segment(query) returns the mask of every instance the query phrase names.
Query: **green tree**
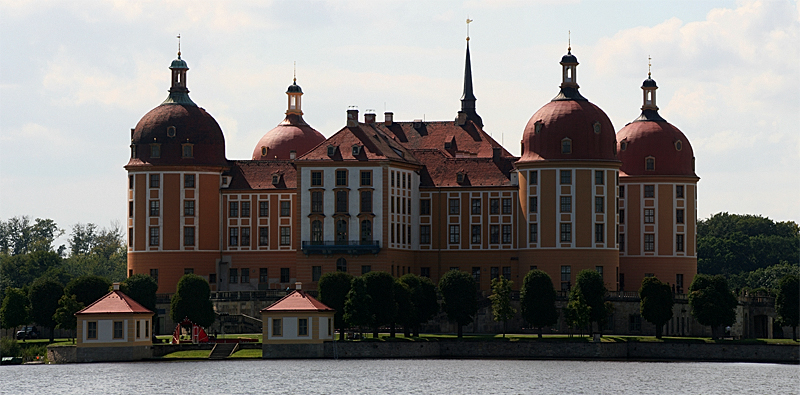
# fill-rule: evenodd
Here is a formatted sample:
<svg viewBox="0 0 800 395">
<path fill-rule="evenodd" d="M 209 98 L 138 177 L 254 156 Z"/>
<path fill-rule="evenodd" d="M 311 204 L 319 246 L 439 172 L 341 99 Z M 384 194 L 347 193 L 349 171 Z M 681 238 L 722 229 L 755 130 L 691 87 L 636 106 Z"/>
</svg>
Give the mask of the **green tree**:
<svg viewBox="0 0 800 395">
<path fill-rule="evenodd" d="M 792 336 L 793 340 L 797 341 L 797 327 L 800 323 L 800 277 L 793 275 L 786 275 L 780 282 L 777 296 L 775 304 L 779 319 L 787 326 L 792 326 Z"/>
<path fill-rule="evenodd" d="M 559 314 L 555 304 L 557 295 L 550 276 L 546 272 L 539 270 L 531 270 L 526 275 L 523 281 L 523 285 L 520 293 L 522 316 L 530 325 L 538 329 L 538 337 L 542 338 L 542 328 L 546 326 L 550 326 L 557 323 Z"/>
<path fill-rule="evenodd" d="M 420 326 L 435 316 L 439 311 L 439 307 L 437 299 L 436 287 L 428 277 L 423 277 L 410 273 L 400 277 L 400 281 L 408 285 L 411 293 L 411 302 L 413 306 L 413 312 L 409 323 L 413 332 L 414 336 L 419 337 L 420 333 Z"/>
<path fill-rule="evenodd" d="M 497 322 L 503 322 L 503 337 L 505 337 L 507 321 L 515 317 L 517 312 L 517 311 L 511 304 L 511 295 L 513 282 L 502 276 L 492 280 L 491 285 L 492 289 L 492 293 L 489 297 L 492 304 L 493 319 Z"/>
<path fill-rule="evenodd" d="M 669 285 L 660 281 L 655 277 L 647 277 L 643 279 L 641 287 L 639 291 L 640 301 L 640 312 L 642 317 L 649 322 L 653 323 L 656 328 L 656 336 L 659 340 L 662 336 L 662 330 L 664 326 L 673 316 L 673 309 L 674 302 L 671 289 Z"/>
<path fill-rule="evenodd" d="M 598 331 L 606 324 L 610 309 L 610 303 L 606 304 L 605 298 L 608 293 L 601 275 L 596 271 L 587 269 L 580 272 L 576 279 L 576 285 L 571 289 L 569 299 L 571 301 L 575 300 L 576 302 L 585 304 L 589 309 L 589 327 L 590 332 L 594 330 L 591 324 L 598 323 Z"/>
<path fill-rule="evenodd" d="M 210 288 L 208 282 L 203 278 L 194 274 L 186 274 L 178 282 L 175 294 L 171 297 L 170 316 L 174 322 L 182 322 L 185 318 L 202 327 L 208 327 L 215 322 L 216 317 L 210 297 Z"/>
<path fill-rule="evenodd" d="M 395 320 L 397 312 L 397 307 L 394 295 L 394 278 L 391 274 L 381 271 L 373 271 L 361 276 L 365 279 L 368 293 L 371 297 L 370 311 L 374 318 L 372 327 L 373 331 L 373 337 L 377 338 L 379 335 L 379 327 L 392 324 Z"/>
<path fill-rule="evenodd" d="M 111 228 L 100 229 L 94 224 L 79 224 L 74 226 L 69 240 L 71 255 L 64 262 L 65 270 L 71 275 L 75 277 L 87 275 L 97 275 L 108 278 L 115 282 L 124 280 L 126 276 L 127 256 L 127 248 L 125 244 L 124 234 L 119 226 L 113 223 Z"/>
<path fill-rule="evenodd" d="M 571 328 L 577 328 L 581 333 L 585 327 L 586 329 L 590 322 L 590 307 L 584 302 L 582 294 L 579 293 L 574 295 L 570 294 L 570 298 L 567 305 L 564 309 L 564 315 L 567 325 Z M 569 336 L 572 336 L 571 331 Z"/>
<path fill-rule="evenodd" d="M 77 301 L 85 306 L 88 306 L 108 293 L 112 283 L 108 279 L 95 275 L 85 275 L 77 278 L 68 283 L 64 290 L 65 295 L 75 295 Z"/>
<path fill-rule="evenodd" d="M 70 295 L 64 294 L 59 301 L 59 306 L 56 311 L 53 318 L 57 324 L 56 327 L 62 329 L 69 330 L 71 334 L 76 329 L 77 323 L 77 317 L 74 315 L 84 307 L 83 303 L 77 301 L 76 295 Z M 74 342 L 74 336 L 73 338 L 73 344 Z"/>
<path fill-rule="evenodd" d="M 343 334 L 342 332 L 345 327 L 344 312 L 345 303 L 347 299 L 348 292 L 350 292 L 353 276 L 346 272 L 340 271 L 336 271 L 327 273 L 321 276 L 318 283 L 319 300 L 326 305 L 336 310 L 334 321 L 334 326 L 339 332 L 341 341 Z"/>
<path fill-rule="evenodd" d="M 48 251 L 34 251 L 34 252 L 17 255 L 0 255 L 0 276 L 3 280 L 3 285 L 8 287 L 21 288 L 30 285 L 37 279 L 45 276 L 51 278 L 60 278 L 58 271 L 62 263 L 62 259 L 56 252 Z"/>
<path fill-rule="evenodd" d="M 64 293 L 62 284 L 54 280 L 47 278 L 38 278 L 31 286 L 29 293 L 29 298 L 31 306 L 30 317 L 34 322 L 44 327 L 50 328 L 50 341 L 54 341 L 54 330 L 56 323 L 53 317 L 59 305 L 59 300 Z"/>
<path fill-rule="evenodd" d="M 370 310 L 370 306 L 372 303 L 371 297 L 368 292 L 366 280 L 362 277 L 355 277 L 352 281 L 351 287 L 347 294 L 344 309 L 343 320 L 352 326 L 360 327 L 358 328 L 372 326 L 374 321 L 374 317 Z M 340 340 L 343 338 L 340 332 Z"/>
<path fill-rule="evenodd" d="M 738 303 L 737 299 L 729 289 L 726 278 L 721 275 L 709 276 L 711 275 L 697 274 L 690 287 L 689 299 L 689 303 L 692 308 L 692 314 L 699 323 L 711 327 L 712 334 L 712 338 L 715 338 L 719 327 L 723 325 L 730 325 L 734 323 L 736 316 L 735 309 Z"/>
<path fill-rule="evenodd" d="M 404 334 L 409 335 L 410 331 L 411 322 L 415 314 L 415 307 L 413 304 L 411 297 L 411 290 L 409 286 L 398 278 L 393 282 L 393 291 L 394 301 L 396 308 L 396 313 L 390 327 L 390 337 L 394 338 L 396 334 L 396 328 L 397 322 L 404 326 Z"/>
<path fill-rule="evenodd" d="M 12 217 L 6 222 L 0 221 L 0 253 L 5 253 L 11 255 L 16 255 L 25 254 L 36 251 L 51 251 L 56 252 L 60 255 L 64 249 L 63 245 L 57 250 L 53 249 L 53 242 L 65 232 L 56 225 L 53 220 L 37 218 L 32 222 L 29 216 Z"/>
<path fill-rule="evenodd" d="M 151 311 L 156 312 L 156 307 L 158 284 L 152 277 L 139 273 L 128 278 L 120 284 L 120 290 L 127 295 L 146 308 Z"/>
<path fill-rule="evenodd" d="M 4 329 L 13 328 L 15 333 L 17 327 L 27 324 L 29 321 L 29 302 L 27 294 L 21 289 L 17 288 L 13 288 L 7 290 L 0 309 L 0 323 Z"/>
<path fill-rule="evenodd" d="M 456 322 L 458 328 L 457 335 L 460 340 L 463 336 L 463 326 L 473 322 L 474 316 L 477 312 L 478 308 L 477 297 L 477 285 L 473 277 L 469 274 L 465 272 L 457 270 L 450 270 L 443 275 L 439 283 L 439 288 L 442 294 L 442 308 L 450 320 Z"/>
<path fill-rule="evenodd" d="M 800 276 L 800 265 L 792 264 L 784 261 L 779 264 L 757 269 L 752 271 L 731 275 L 728 279 L 729 286 L 733 289 L 754 289 L 763 288 L 771 290 L 778 290 L 781 279 L 788 275 Z"/>
</svg>

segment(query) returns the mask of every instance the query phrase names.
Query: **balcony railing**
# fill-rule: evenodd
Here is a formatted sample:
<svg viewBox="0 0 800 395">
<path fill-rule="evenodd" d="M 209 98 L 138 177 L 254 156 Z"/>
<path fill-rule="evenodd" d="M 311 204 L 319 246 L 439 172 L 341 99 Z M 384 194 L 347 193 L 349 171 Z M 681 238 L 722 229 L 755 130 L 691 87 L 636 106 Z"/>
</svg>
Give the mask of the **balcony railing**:
<svg viewBox="0 0 800 395">
<path fill-rule="evenodd" d="M 381 248 L 379 240 L 351 240 L 347 241 L 302 241 L 302 251 L 305 255 L 316 254 L 328 255 L 341 254 L 357 255 L 368 254 L 378 254 Z"/>
</svg>

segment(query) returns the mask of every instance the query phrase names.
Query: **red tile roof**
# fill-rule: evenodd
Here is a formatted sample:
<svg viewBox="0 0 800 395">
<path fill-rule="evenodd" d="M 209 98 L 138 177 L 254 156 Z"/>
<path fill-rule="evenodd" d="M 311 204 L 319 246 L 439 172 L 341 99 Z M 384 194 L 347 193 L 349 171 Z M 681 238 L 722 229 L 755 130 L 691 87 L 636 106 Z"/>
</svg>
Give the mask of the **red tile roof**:
<svg viewBox="0 0 800 395">
<path fill-rule="evenodd" d="M 296 156 L 300 156 L 306 153 L 325 140 L 324 136 L 305 122 L 300 114 L 287 114 L 285 119 L 276 127 L 265 134 L 255 146 L 252 156 L 252 160 L 290 159 L 290 152 L 295 151 Z M 267 156 L 262 156 L 262 147 L 267 147 Z"/>
<path fill-rule="evenodd" d="M 480 157 L 493 157 L 493 148 L 501 148 L 501 156 L 508 157 L 513 156 L 471 120 L 469 120 L 462 126 L 457 125 L 455 121 L 427 121 L 416 124 L 420 127 L 415 128 L 415 122 L 395 122 L 388 126 L 383 123 L 375 124 L 389 136 L 394 136 L 396 140 L 411 150 L 426 149 L 434 149 L 441 150 L 453 157 L 458 152 Z M 450 151 L 445 151 L 445 142 L 451 143 Z"/>
<path fill-rule="evenodd" d="M 393 138 L 375 123 L 359 123 L 359 127 L 345 127 L 299 159 L 301 160 L 350 161 L 375 161 L 388 160 L 416 164 L 420 164 L 407 148 Z M 333 157 L 328 156 L 328 145 L 339 147 Z M 353 156 L 353 145 L 364 146 L 359 155 Z"/>
<path fill-rule="evenodd" d="M 426 166 L 420 171 L 421 187 L 511 187 L 511 172 L 514 168 L 515 157 L 501 157 L 496 160 L 490 158 L 453 158 L 446 156 L 446 152 L 438 150 L 416 150 L 412 153 Z M 463 173 L 465 177 L 463 182 L 459 184 L 457 178 L 457 173 Z"/>
<path fill-rule="evenodd" d="M 295 290 L 271 305 L 261 310 L 263 312 L 275 312 L 279 311 L 283 312 L 290 311 L 319 311 L 317 312 L 329 311 L 333 312 L 335 310 L 327 306 L 313 297 L 300 290 Z"/>
<path fill-rule="evenodd" d="M 286 160 L 261 160 L 257 161 L 232 161 L 231 164 L 230 174 L 232 177 L 228 190 L 261 190 L 292 189 L 296 188 L 296 169 L 292 161 Z M 278 184 L 272 184 L 273 174 L 278 174 L 280 177 Z"/>
<path fill-rule="evenodd" d="M 141 305 L 130 297 L 115 289 L 83 309 L 76 313 L 76 315 L 89 314 L 132 314 L 146 313 L 151 315 L 155 314 Z"/>
</svg>

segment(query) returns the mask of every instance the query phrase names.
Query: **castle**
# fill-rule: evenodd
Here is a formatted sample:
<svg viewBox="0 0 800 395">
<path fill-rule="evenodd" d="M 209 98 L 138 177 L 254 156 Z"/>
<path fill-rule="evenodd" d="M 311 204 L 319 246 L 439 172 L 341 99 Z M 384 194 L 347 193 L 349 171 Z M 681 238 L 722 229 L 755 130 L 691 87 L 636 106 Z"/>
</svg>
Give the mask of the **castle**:
<svg viewBox="0 0 800 395">
<path fill-rule="evenodd" d="M 568 290 L 581 270 L 598 270 L 611 291 L 636 291 L 645 276 L 656 276 L 682 294 L 696 273 L 696 208 L 697 184 L 692 147 L 684 134 L 661 117 L 656 104 L 656 82 L 649 76 L 644 82 L 641 115 L 616 133 L 606 113 L 581 95 L 577 81 L 578 58 L 569 51 L 561 58 L 562 82 L 556 96 L 533 114 L 524 130 L 520 158 L 512 155 L 485 132 L 483 120 L 477 113 L 473 91 L 469 47 L 467 42 L 463 93 L 460 110 L 452 121 L 395 121 L 390 111 L 379 121 L 374 113 L 347 109 L 346 125 L 327 139 L 303 120 L 301 87 L 295 81 L 288 87 L 285 119 L 256 143 L 250 160 L 227 160 L 223 131 L 212 116 L 189 98 L 186 80 L 188 68 L 180 53 L 170 66 L 172 78 L 168 99 L 146 114 L 131 131 L 131 153 L 128 165 L 128 275 L 144 273 L 157 279 L 160 293 L 173 293 L 178 280 L 187 272 L 206 277 L 213 291 L 242 291 L 286 288 L 298 282 L 313 290 L 322 274 L 339 270 L 358 275 L 371 271 L 386 271 L 398 277 L 410 272 L 437 281 L 448 269 L 471 272 L 482 290 L 489 290 L 491 280 L 502 275 L 514 281 L 517 289 L 528 271 L 537 268 L 549 273 L 557 290 Z"/>
</svg>

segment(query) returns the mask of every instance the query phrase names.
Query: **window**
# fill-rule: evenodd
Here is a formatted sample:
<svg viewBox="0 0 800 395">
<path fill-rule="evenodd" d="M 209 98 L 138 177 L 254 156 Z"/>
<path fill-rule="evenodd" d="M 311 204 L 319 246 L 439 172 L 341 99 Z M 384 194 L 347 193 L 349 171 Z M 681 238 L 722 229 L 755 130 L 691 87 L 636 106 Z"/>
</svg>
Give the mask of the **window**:
<svg viewBox="0 0 800 395">
<path fill-rule="evenodd" d="M 280 215 L 283 216 L 290 216 L 291 214 L 291 201 L 281 201 L 280 204 Z"/>
<path fill-rule="evenodd" d="M 244 201 L 242 202 L 241 203 L 241 217 L 250 217 L 250 209 L 251 203 L 248 201 Z"/>
<path fill-rule="evenodd" d="M 508 280 L 512 279 L 511 278 L 511 267 L 509 266 L 507 266 L 502 268 L 502 276 Z"/>
<path fill-rule="evenodd" d="M 338 258 L 336 262 L 336 271 L 347 272 L 347 262 L 345 258 Z"/>
<path fill-rule="evenodd" d="M 362 191 L 360 193 L 361 200 L 360 203 L 360 212 L 365 213 L 372 213 L 372 190 Z"/>
<path fill-rule="evenodd" d="M 336 170 L 335 174 L 336 176 L 336 186 L 347 186 L 347 171 L 345 170 Z"/>
<path fill-rule="evenodd" d="M 602 197 L 595 197 L 595 212 L 598 213 L 603 213 L 604 211 L 604 198 Z"/>
<path fill-rule="evenodd" d="M 499 244 L 500 238 L 500 229 L 499 225 L 490 225 L 490 243 L 493 244 Z"/>
<path fill-rule="evenodd" d="M 472 225 L 471 228 L 471 243 L 474 244 L 479 244 L 480 242 L 481 226 L 479 225 Z"/>
<path fill-rule="evenodd" d="M 194 188 L 195 186 L 195 175 L 193 174 L 185 174 L 184 177 L 184 188 Z"/>
<path fill-rule="evenodd" d="M 449 199 L 449 214 L 453 215 L 454 214 L 459 214 L 460 210 L 459 203 L 459 199 Z"/>
<path fill-rule="evenodd" d="M 151 200 L 150 203 L 150 216 L 159 216 L 160 210 L 160 202 L 157 200 Z"/>
<path fill-rule="evenodd" d="M 311 171 L 311 186 L 322 186 L 322 171 Z"/>
<path fill-rule="evenodd" d="M 681 185 L 676 185 L 676 197 L 679 198 L 683 198 L 684 196 L 684 187 Z"/>
<path fill-rule="evenodd" d="M 604 240 L 604 224 L 595 224 L 595 242 L 603 242 Z"/>
<path fill-rule="evenodd" d="M 249 271 L 251 269 L 247 268 L 242 268 L 241 271 L 241 283 L 244 284 L 248 283 L 250 282 Z"/>
<path fill-rule="evenodd" d="M 406 174 L 402 174 L 401 172 L 402 186 L 402 188 L 406 188 Z"/>
<path fill-rule="evenodd" d="M 154 279 L 156 283 L 158 283 L 159 273 L 158 269 L 150 269 L 150 277 Z"/>
<path fill-rule="evenodd" d="M 655 239 L 654 234 L 645 234 L 644 237 L 644 251 L 654 251 L 654 249 Z"/>
<path fill-rule="evenodd" d="M 150 157 L 153 158 L 160 158 L 161 151 L 160 150 L 160 144 L 151 144 L 150 147 Z"/>
<path fill-rule="evenodd" d="M 194 216 L 195 212 L 195 202 L 192 200 L 185 200 L 184 203 L 184 216 Z"/>
<path fill-rule="evenodd" d="M 217 281 L 216 276 L 217 276 L 216 273 L 210 273 L 209 276 L 209 284 L 214 285 L 215 285 Z"/>
<path fill-rule="evenodd" d="M 184 227 L 184 245 L 187 246 L 194 246 L 195 244 L 195 229 L 196 228 L 187 226 L 188 227 Z"/>
<path fill-rule="evenodd" d="M 676 223 L 681 224 L 685 223 L 684 222 L 684 210 L 682 209 L 676 209 Z"/>
<path fill-rule="evenodd" d="M 625 237 L 624 233 L 620 233 L 618 237 L 619 243 L 619 251 L 624 252 L 625 248 Z"/>
<path fill-rule="evenodd" d="M 371 238 L 372 226 L 372 222 L 369 220 L 361 220 L 361 244 L 372 244 L 373 242 Z"/>
<path fill-rule="evenodd" d="M 308 336 L 308 319 L 306 318 L 299 318 L 298 321 L 298 336 Z"/>
<path fill-rule="evenodd" d="M 159 188 L 160 186 L 160 174 L 151 174 L 150 177 L 150 183 L 149 181 L 150 188 Z"/>
<path fill-rule="evenodd" d="M 480 276 L 481 272 L 480 267 L 472 267 L 472 275 L 476 283 L 480 284 Z"/>
<path fill-rule="evenodd" d="M 570 290 L 569 289 L 571 285 L 571 266 L 567 265 L 565 266 L 561 266 L 561 290 L 564 291 Z"/>
<path fill-rule="evenodd" d="M 229 202 L 229 217 L 233 218 L 234 217 L 238 217 L 239 213 L 239 207 L 238 202 Z"/>
<path fill-rule="evenodd" d="M 499 278 L 499 267 L 491 267 L 490 270 L 490 280 L 494 280 Z"/>
<path fill-rule="evenodd" d="M 159 227 L 151 227 L 150 230 L 150 236 L 149 240 L 150 242 L 150 246 L 159 246 L 160 237 L 159 236 Z"/>
<path fill-rule="evenodd" d="M 571 196 L 562 196 L 560 199 L 560 212 L 571 212 Z"/>
<path fill-rule="evenodd" d="M 595 170 L 595 184 L 598 185 L 604 185 L 604 171 L 600 170 Z"/>
<path fill-rule="evenodd" d="M 241 236 L 240 241 L 240 245 L 243 246 L 249 246 L 250 244 L 250 228 L 248 227 L 242 227 L 240 231 Z"/>
<path fill-rule="evenodd" d="M 348 241 L 348 223 L 344 218 L 340 218 L 340 219 L 336 221 L 336 230 L 335 241 L 340 245 L 346 245 Z"/>
<path fill-rule="evenodd" d="M 595 268 L 596 272 L 600 274 L 602 278 L 603 274 L 603 266 L 596 266 Z"/>
<path fill-rule="evenodd" d="M 91 321 L 87 322 L 87 339 L 97 339 L 97 322 L 95 321 Z"/>
<path fill-rule="evenodd" d="M 268 268 L 260 268 L 259 271 L 259 282 L 262 283 L 268 283 L 269 278 L 268 277 Z"/>
<path fill-rule="evenodd" d="M 511 225 L 502 225 L 502 243 L 507 244 L 511 243 L 512 239 L 512 229 Z"/>
<path fill-rule="evenodd" d="M 538 224 L 536 223 L 533 223 L 529 224 L 529 242 L 532 243 L 537 243 L 538 241 Z"/>
<path fill-rule="evenodd" d="M 571 170 L 560 170 L 560 184 L 571 184 L 572 182 L 572 174 Z"/>
<path fill-rule="evenodd" d="M 538 184 L 538 171 L 530 171 L 529 174 L 529 185 L 534 185 Z"/>
<path fill-rule="evenodd" d="M 563 139 L 561 143 L 561 153 L 564 154 L 571 154 L 572 150 L 571 144 L 571 140 L 569 139 Z"/>
<path fill-rule="evenodd" d="M 280 227 L 280 245 L 285 246 L 287 246 L 291 244 L 291 228 L 289 227 Z"/>
<path fill-rule="evenodd" d="M 653 209 L 644 209 L 644 223 L 654 223 L 654 214 L 655 210 Z"/>
<path fill-rule="evenodd" d="M 677 234 L 676 237 L 676 251 L 681 252 L 685 251 L 684 250 L 684 235 L 682 234 Z"/>
<path fill-rule="evenodd" d="M 459 225 L 450 225 L 449 228 L 449 243 L 452 244 L 456 244 L 460 242 L 460 230 Z"/>
<path fill-rule="evenodd" d="M 654 196 L 654 185 L 645 185 L 644 188 L 644 197 L 647 198 L 653 198 Z"/>
<path fill-rule="evenodd" d="M 321 213 L 323 210 L 323 191 L 311 191 L 311 213 Z"/>
<path fill-rule="evenodd" d="M 319 220 L 315 220 L 311 222 L 311 239 L 312 245 L 321 245 L 323 240 L 322 222 Z"/>
<path fill-rule="evenodd" d="M 624 224 L 625 220 L 625 211 L 624 209 L 620 209 L 619 212 L 619 222 L 620 224 Z"/>
<path fill-rule="evenodd" d="M 503 198 L 502 201 L 502 213 L 505 214 L 511 214 L 512 212 L 512 208 L 511 199 L 509 198 Z"/>
<path fill-rule="evenodd" d="M 280 275 L 280 282 L 283 283 L 289 283 L 290 281 L 290 268 L 281 268 Z"/>
<path fill-rule="evenodd" d="M 571 242 L 571 223 L 561 223 L 560 226 L 560 241 L 563 242 Z"/>
<path fill-rule="evenodd" d="M 424 277 L 430 278 L 430 267 L 421 267 L 420 270 L 420 274 L 423 278 Z"/>
<path fill-rule="evenodd" d="M 471 214 L 480 214 L 481 208 L 481 200 L 479 199 L 472 199 L 471 202 Z"/>
<path fill-rule="evenodd" d="M 430 236 L 431 229 L 430 225 L 421 225 L 420 228 L 420 244 L 430 244 L 431 241 Z"/>
<path fill-rule="evenodd" d="M 431 213 L 431 200 L 429 199 L 424 199 L 420 200 L 420 214 L 423 215 L 430 215 Z"/>
<path fill-rule="evenodd" d="M 335 192 L 336 202 L 336 212 L 340 213 L 344 213 L 348 212 L 348 190 L 339 190 Z"/>
<path fill-rule="evenodd" d="M 113 321 L 113 338 L 116 339 L 123 339 L 123 322 L 121 321 Z"/>
<path fill-rule="evenodd" d="M 134 189 L 134 178 L 131 174 L 131 176 L 129 176 L 129 189 Z"/>
<path fill-rule="evenodd" d="M 272 336 L 282 336 L 282 319 L 277 318 L 273 318 L 272 321 Z"/>
<path fill-rule="evenodd" d="M 538 197 L 534 196 L 530 196 L 529 198 L 529 202 L 528 206 L 530 214 L 531 213 L 536 213 L 538 210 Z"/>
<path fill-rule="evenodd" d="M 683 284 L 684 286 L 683 278 L 683 274 L 676 274 L 676 291 L 679 293 L 683 293 Z"/>
<path fill-rule="evenodd" d="M 185 158 L 192 158 L 193 156 L 193 145 L 191 144 L 182 144 L 182 157 Z"/>
<path fill-rule="evenodd" d="M 393 170 L 391 173 L 391 187 L 395 187 L 395 173 Z"/>
<path fill-rule="evenodd" d="M 262 246 L 268 246 L 269 244 L 269 228 L 267 227 L 259 227 L 259 245 Z"/>
<path fill-rule="evenodd" d="M 654 157 L 647 157 L 646 159 L 645 170 L 649 171 L 653 171 L 655 167 L 655 161 Z"/>
<path fill-rule="evenodd" d="M 320 280 L 322 273 L 322 267 L 320 266 L 312 266 L 312 281 L 316 282 Z"/>
<path fill-rule="evenodd" d="M 232 246 L 238 246 L 239 242 L 238 234 L 239 236 L 238 228 L 230 228 L 229 231 L 229 245 Z"/>
<path fill-rule="evenodd" d="M 133 217 L 134 208 L 133 201 L 129 201 L 128 206 L 128 217 Z"/>
<path fill-rule="evenodd" d="M 633 332 L 637 332 L 641 331 L 641 315 L 637 314 L 630 314 L 629 317 L 629 331 Z"/>
<path fill-rule="evenodd" d="M 619 186 L 619 197 L 621 198 L 625 198 L 625 186 Z"/>
<path fill-rule="evenodd" d="M 490 199 L 490 214 L 499 214 L 500 207 L 499 202 L 500 204 L 499 199 Z"/>
<path fill-rule="evenodd" d="M 363 169 L 360 173 L 360 185 L 363 186 L 370 186 L 372 185 L 372 181 L 371 177 L 372 173 L 371 171 L 363 171 Z"/>
<path fill-rule="evenodd" d="M 371 265 L 362 265 L 361 268 L 361 274 L 363 275 L 367 273 L 371 272 Z"/>
</svg>

